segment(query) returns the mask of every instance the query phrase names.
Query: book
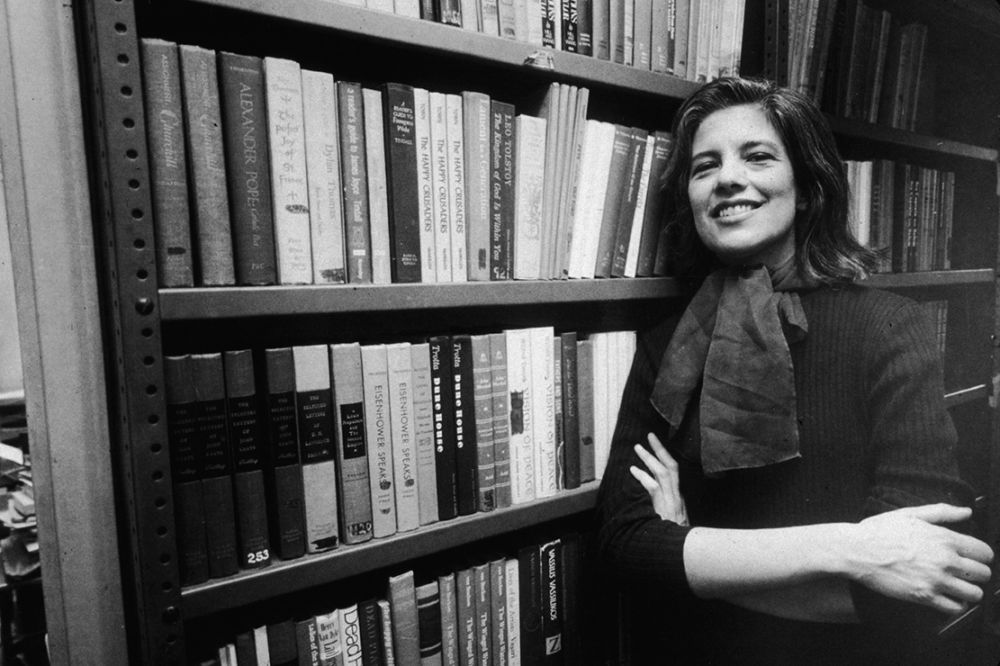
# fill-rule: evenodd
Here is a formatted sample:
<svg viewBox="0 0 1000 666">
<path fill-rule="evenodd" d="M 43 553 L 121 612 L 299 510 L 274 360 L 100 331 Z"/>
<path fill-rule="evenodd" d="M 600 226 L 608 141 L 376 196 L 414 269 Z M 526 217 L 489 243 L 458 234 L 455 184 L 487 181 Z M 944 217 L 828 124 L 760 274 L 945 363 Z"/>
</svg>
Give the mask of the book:
<svg viewBox="0 0 1000 666">
<path fill-rule="evenodd" d="M 267 121 L 263 66 L 259 57 L 220 52 L 218 56 L 220 96 L 226 168 L 231 217 L 236 283 L 243 285 L 270 285 L 277 281 L 270 176 L 270 159 L 267 144 Z"/>
<path fill-rule="evenodd" d="M 201 284 L 207 286 L 222 286 L 235 284 L 235 275 L 220 111 L 216 51 L 190 45 L 179 45 L 179 52 L 187 155 L 189 162 L 188 176 L 192 201 L 192 237 L 195 253 L 195 274 Z"/>
<path fill-rule="evenodd" d="M 488 281 L 490 277 L 490 173 L 491 106 L 489 96 L 482 92 L 464 91 L 462 95 L 463 110 L 466 217 L 467 279 L 474 281 Z"/>
<path fill-rule="evenodd" d="M 562 408 L 564 444 L 561 458 L 556 459 L 562 463 L 561 488 L 572 489 L 580 486 L 580 458 L 581 454 L 580 437 L 578 381 L 578 340 L 575 332 L 564 332 L 559 335 L 562 372 Z"/>
<path fill-rule="evenodd" d="M 532 449 L 534 457 L 534 498 L 548 497 L 558 492 L 558 467 L 556 461 L 555 413 L 553 373 L 554 364 L 553 349 L 554 332 L 552 327 L 534 327 L 529 330 L 531 404 L 530 411 L 532 415 Z"/>
<path fill-rule="evenodd" d="M 267 394 L 268 440 L 270 444 L 268 467 L 265 479 L 268 483 L 268 504 L 272 510 L 269 521 L 272 527 L 272 542 L 280 559 L 291 559 L 304 555 L 306 547 L 303 506 L 304 502 L 303 480 L 299 453 L 294 368 L 291 347 L 265 349 L 265 362 Z"/>
<path fill-rule="evenodd" d="M 241 567 L 251 569 L 270 565 L 270 546 L 264 473 L 264 460 L 267 444 L 263 416 L 256 392 L 252 351 L 245 349 L 223 352 L 223 360 L 226 388 L 226 407 L 228 415 L 229 435 L 233 453 L 233 481 L 237 522 L 238 556 Z"/>
<path fill-rule="evenodd" d="M 394 643 L 392 610 L 390 602 L 384 598 L 377 601 L 379 612 L 379 617 L 381 622 L 382 640 L 383 638 L 382 651 L 383 660 L 387 666 L 394 665 L 396 660 Z"/>
<path fill-rule="evenodd" d="M 419 282 L 422 276 L 420 239 L 421 206 L 418 176 L 417 135 L 414 90 L 411 86 L 398 83 L 385 83 L 382 88 L 385 113 L 386 164 L 389 204 L 389 221 L 392 281 L 400 283 Z"/>
<path fill-rule="evenodd" d="M 439 666 L 443 663 L 442 656 L 442 628 L 441 605 L 438 582 L 436 580 L 415 587 L 416 606 L 419 629 L 419 650 L 421 666 Z"/>
<path fill-rule="evenodd" d="M 505 558 L 504 563 L 504 580 L 505 598 L 504 602 L 507 621 L 507 645 L 506 664 L 521 664 L 521 624 L 519 596 L 520 592 L 519 575 L 519 562 L 517 558 Z"/>
<path fill-rule="evenodd" d="M 544 659 L 543 626 L 542 612 L 543 586 L 540 551 L 538 545 L 530 545 L 519 548 L 517 555 L 518 611 L 520 640 L 519 640 L 521 664 L 542 664 Z"/>
<path fill-rule="evenodd" d="M 631 231 L 628 242 L 622 277 L 637 277 L 638 260 L 641 238 L 644 228 L 645 206 L 648 200 L 648 194 L 655 143 L 655 137 L 651 134 L 647 134 L 645 138 L 644 157 L 642 164 L 634 212 L 630 225 Z"/>
<path fill-rule="evenodd" d="M 475 647 L 478 663 L 485 665 L 491 665 L 492 646 L 490 632 L 492 624 L 492 601 L 490 591 L 490 571 L 488 562 L 476 565 L 472 568 L 473 576 L 472 575 L 475 598 L 475 634 L 476 638 Z"/>
<path fill-rule="evenodd" d="M 561 34 L 563 50 L 571 53 L 575 53 L 579 52 L 579 46 L 578 39 L 579 33 L 578 0 L 561 0 Z"/>
<path fill-rule="evenodd" d="M 495 507 L 500 508 L 511 506 L 510 454 L 509 445 L 510 430 L 509 417 L 509 406 L 510 396 L 508 391 L 507 370 L 506 337 L 504 333 L 489 334 L 491 360 L 490 371 L 492 407 L 492 429 L 495 499 Z"/>
<path fill-rule="evenodd" d="M 235 640 L 235 663 L 242 665 L 257 666 L 257 656 L 252 633 L 247 631 L 237 634 Z"/>
<path fill-rule="evenodd" d="M 637 68 L 649 71 L 652 67 L 651 61 L 653 52 L 652 41 L 652 19 L 654 0 L 635 0 L 633 12 L 633 36 L 632 40 L 633 52 L 632 65 Z M 661 4 L 665 4 L 665 0 L 661 0 Z"/>
<path fill-rule="evenodd" d="M 580 450 L 580 478 L 581 484 L 595 479 L 594 439 L 595 435 L 594 412 L 594 395 L 593 342 L 587 339 L 577 341 L 577 375 L 578 415 Z"/>
<path fill-rule="evenodd" d="M 278 282 L 282 284 L 309 284 L 313 280 L 310 218 L 302 98 L 301 68 L 297 62 L 283 58 L 265 57 L 264 62 L 272 191 L 272 204 L 277 262 Z"/>
<path fill-rule="evenodd" d="M 509 103 L 491 100 L 491 221 L 490 225 L 491 243 L 491 280 L 506 280 L 512 277 L 514 253 L 514 218 L 516 205 L 514 183 L 514 155 L 516 135 L 515 124 L 515 107 Z"/>
<path fill-rule="evenodd" d="M 232 453 L 227 420 L 224 370 L 221 353 L 216 352 L 190 355 L 191 377 L 194 387 L 196 406 L 196 432 L 204 463 L 201 483 L 204 505 L 209 577 L 216 578 L 230 575 L 238 571 L 238 561 L 232 477 Z"/>
<path fill-rule="evenodd" d="M 297 662 L 295 663 L 305 666 L 310 666 L 313 664 L 319 664 L 319 647 L 318 636 L 315 618 L 308 618 L 294 622 L 295 627 Z"/>
<path fill-rule="evenodd" d="M 470 342 L 472 361 L 472 378 L 476 448 L 477 486 L 477 510 L 482 512 L 491 511 L 496 507 L 494 432 L 491 342 L 488 334 L 470 336 Z"/>
<path fill-rule="evenodd" d="M 372 538 L 373 524 L 371 493 L 369 479 L 368 453 L 361 347 L 359 343 L 340 343 L 331 345 L 329 349 L 334 403 L 334 420 L 336 439 L 336 459 L 337 463 L 341 534 L 342 541 L 347 544 L 361 543 Z"/>
<path fill-rule="evenodd" d="M 341 666 L 344 662 L 344 646 L 339 613 L 335 610 L 330 612 L 317 615 L 314 619 L 317 638 L 317 662 L 322 666 Z"/>
<path fill-rule="evenodd" d="M 307 551 L 313 553 L 337 547 L 339 533 L 336 482 L 335 447 L 333 425 L 333 406 L 327 345 L 292 346 L 292 352 L 295 374 L 296 397 L 300 455 L 304 495 L 304 509 Z"/>
<path fill-rule="evenodd" d="M 543 146 L 533 149 L 532 154 L 536 160 L 540 149 L 542 164 L 540 176 L 541 190 L 541 203 L 537 218 L 537 260 L 531 255 L 531 264 L 537 263 L 536 278 L 549 277 L 551 273 L 549 251 L 552 250 L 559 204 L 558 195 L 561 172 L 561 152 L 566 124 L 567 105 L 569 101 L 569 87 L 552 81 L 549 85 L 537 115 L 545 121 L 545 134 Z M 518 154 L 515 164 L 515 187 L 519 182 L 518 175 L 519 171 L 517 162 L 524 156 Z M 515 220 L 515 248 L 520 238 L 517 214 Z M 516 257 L 522 255 L 515 250 Z M 548 0 L 553 3 L 559 0 Z"/>
<path fill-rule="evenodd" d="M 542 230 L 542 207 L 546 165 L 545 158 L 547 121 L 543 118 L 521 114 L 516 117 L 515 131 L 517 142 L 514 152 L 515 157 L 514 176 L 516 205 L 514 219 L 513 278 L 518 279 L 539 279 L 541 274 Z"/>
<path fill-rule="evenodd" d="M 507 663 L 507 651 L 508 631 L 507 627 L 505 561 L 501 559 L 490 560 L 488 567 L 491 609 L 490 614 L 490 651 L 492 663 L 496 666 Z"/>
<path fill-rule="evenodd" d="M 562 344 L 559 336 L 555 336 L 551 339 L 552 347 L 552 374 L 554 417 L 554 443 L 556 472 L 555 477 L 555 486 L 557 490 L 565 488 L 565 438 L 563 416 L 563 400 L 562 396 L 563 386 Z"/>
<path fill-rule="evenodd" d="M 560 547 L 561 576 L 558 582 L 558 586 L 562 625 L 562 650 L 564 663 L 569 664 L 579 663 L 583 660 L 585 631 L 583 616 L 587 613 L 585 595 L 581 592 L 587 589 L 583 574 L 583 565 L 582 561 L 584 550 L 583 539 L 579 533 L 574 532 L 560 535 Z"/>
<path fill-rule="evenodd" d="M 516 28 L 515 10 L 514 8 L 515 4 L 514 0 L 497 0 L 499 35 L 504 38 L 511 39 L 519 39 Z"/>
<path fill-rule="evenodd" d="M 457 629 L 457 637 L 459 657 L 459 664 L 465 665 L 478 663 L 476 636 L 476 597 L 473 568 L 462 568 L 455 572 Z"/>
<path fill-rule="evenodd" d="M 445 94 L 446 128 L 448 139 L 447 150 L 449 230 L 449 240 L 451 248 L 451 282 L 467 282 L 467 220 L 463 101 L 459 94 Z"/>
<path fill-rule="evenodd" d="M 673 75 L 686 80 L 688 63 L 690 32 L 690 16 L 692 9 L 692 4 L 697 0 L 675 0 L 675 7 L 673 65 Z"/>
<path fill-rule="evenodd" d="M 382 649 L 383 638 L 381 620 L 379 616 L 378 600 L 371 598 L 357 603 L 363 660 L 364 666 L 384 666 L 385 662 Z"/>
<path fill-rule="evenodd" d="M 663 199 L 659 186 L 669 153 L 672 140 L 669 133 L 660 131 L 653 134 L 653 143 L 646 196 L 641 225 L 642 229 L 640 237 L 635 274 L 639 277 L 649 277 L 653 275 L 657 244 L 662 224 Z"/>
<path fill-rule="evenodd" d="M 428 341 L 430 360 L 431 398 L 434 421 L 435 466 L 438 506 L 438 519 L 443 520 L 454 518 L 458 513 L 457 476 L 455 441 L 454 386 L 452 375 L 452 347 L 449 335 L 432 336 Z"/>
<path fill-rule="evenodd" d="M 176 43 L 152 38 L 141 38 L 140 43 L 143 66 L 144 97 L 146 102 L 146 133 L 149 151 L 151 193 L 159 284 L 163 287 L 182 287 L 194 285 L 194 273 L 190 226 L 190 210 L 188 200 L 187 161 L 180 77 L 179 55 Z"/>
<path fill-rule="evenodd" d="M 531 353 L 530 334 L 528 329 L 507 329 L 505 333 L 507 361 L 509 453 L 511 504 L 523 503 L 535 499 L 535 458 L 533 446 L 534 429 L 533 420 L 533 392 L 531 368 Z"/>
<path fill-rule="evenodd" d="M 421 665 L 419 624 L 413 571 L 407 571 L 397 575 L 390 576 L 388 582 L 388 594 L 391 611 L 391 622 L 392 640 L 395 662 L 401 666 L 417 666 Z"/>
<path fill-rule="evenodd" d="M 341 165 L 345 225 L 347 274 L 348 282 L 361 284 L 372 283 L 372 250 L 369 223 L 369 208 L 364 115 L 362 86 L 357 82 L 337 81 L 337 94 Z"/>
<path fill-rule="evenodd" d="M 386 160 L 382 96 L 378 90 L 363 88 L 362 93 L 363 100 L 369 213 L 369 229 L 371 245 L 372 281 L 376 284 L 387 284 L 391 282 L 391 246 L 387 197 Z"/>
<path fill-rule="evenodd" d="M 594 0 L 576 0 L 577 10 L 577 33 L 578 53 L 587 56 L 594 56 L 593 47 L 593 8 Z"/>
<path fill-rule="evenodd" d="M 267 632 L 267 625 L 262 625 L 254 628 L 253 633 L 253 638 L 257 666 L 264 666 L 270 663 L 270 659 Z"/>
<path fill-rule="evenodd" d="M 562 649 L 563 633 L 562 618 L 563 614 L 562 599 L 562 571 L 561 540 L 555 539 L 539 546 L 540 554 L 542 599 L 541 604 L 541 627 L 543 642 L 543 651 L 546 663 L 562 663 Z"/>
<path fill-rule="evenodd" d="M 298 654 L 296 628 L 295 622 L 291 619 L 280 621 L 266 626 L 269 662 L 275 666 L 279 665 L 296 664 Z"/>
<path fill-rule="evenodd" d="M 604 210 L 607 204 L 609 188 L 609 174 L 617 128 L 614 124 L 595 121 L 587 121 L 578 177 L 579 182 L 588 184 L 574 206 L 573 231 L 568 263 L 568 278 L 585 278 L 594 277 L 603 225 Z"/>
<path fill-rule="evenodd" d="M 337 610 L 340 625 L 342 650 L 344 666 L 364 666 L 364 647 L 357 604 L 352 604 Z"/>
<path fill-rule="evenodd" d="M 459 654 L 458 623 L 455 573 L 448 573 L 437 577 L 440 604 L 441 646 L 441 662 L 443 666 L 460 666 Z"/>
<path fill-rule="evenodd" d="M 301 73 L 307 181 L 309 199 L 310 233 L 312 256 L 312 281 L 317 284 L 341 284 L 347 281 L 344 251 L 343 189 L 340 174 L 340 143 L 335 82 L 331 74 L 303 69 Z"/>
<path fill-rule="evenodd" d="M 459 515 L 469 515 L 476 512 L 478 505 L 478 451 L 476 418 L 474 364 L 471 336 L 467 334 L 458 334 L 451 337 L 451 352 L 449 378 L 452 382 L 453 396 L 457 509 Z"/>
<path fill-rule="evenodd" d="M 631 129 L 622 125 L 616 125 L 611 158 L 607 173 L 607 192 L 601 218 L 594 272 L 594 277 L 610 277 L 614 255 L 616 234 L 624 196 L 629 186 L 632 158 L 634 154 Z"/>
<path fill-rule="evenodd" d="M 414 412 L 411 343 L 395 343 L 386 345 L 387 377 L 391 438 L 397 530 L 401 532 L 416 529 L 419 525 L 419 509 L 417 455 L 414 427 Z"/>
<path fill-rule="evenodd" d="M 430 121 L 430 103 L 428 90 L 414 87 L 414 133 L 416 150 L 419 212 L 420 282 L 436 282 L 436 225 L 434 211 L 433 163 L 432 143 Z"/>
<path fill-rule="evenodd" d="M 499 36 L 500 30 L 498 8 L 498 0 L 480 0 L 481 32 L 488 35 L 495 36 Z"/>
<path fill-rule="evenodd" d="M 434 218 L 435 267 L 435 282 L 452 282 L 451 218 L 452 212 L 450 207 L 449 148 L 447 129 L 447 99 L 444 93 L 430 92 L 429 96 L 433 206 Z"/>
<path fill-rule="evenodd" d="M 416 452 L 419 517 L 420 526 L 430 524 L 438 521 L 438 508 L 435 453 L 434 419 L 432 397 L 429 344 L 427 342 L 411 344 L 411 369 L 413 405 L 413 429 Z"/>
<path fill-rule="evenodd" d="M 373 524 L 373 534 L 375 538 L 390 536 L 396 532 L 396 516 L 392 443 L 389 396 L 387 358 L 385 344 L 361 346 L 365 411 L 365 430 L 367 438 L 367 453 Z"/>
<path fill-rule="evenodd" d="M 611 256 L 610 277 L 625 277 L 627 260 L 641 184 L 648 132 L 640 128 L 630 128 L 630 144 L 616 219 Z"/>
<path fill-rule="evenodd" d="M 201 488 L 204 460 L 197 430 L 197 406 L 192 377 L 192 370 L 189 355 L 164 357 L 168 443 L 170 454 L 174 501 L 175 526 L 181 585 L 191 585 L 205 581 L 209 578 L 205 525 L 205 509 Z"/>
</svg>

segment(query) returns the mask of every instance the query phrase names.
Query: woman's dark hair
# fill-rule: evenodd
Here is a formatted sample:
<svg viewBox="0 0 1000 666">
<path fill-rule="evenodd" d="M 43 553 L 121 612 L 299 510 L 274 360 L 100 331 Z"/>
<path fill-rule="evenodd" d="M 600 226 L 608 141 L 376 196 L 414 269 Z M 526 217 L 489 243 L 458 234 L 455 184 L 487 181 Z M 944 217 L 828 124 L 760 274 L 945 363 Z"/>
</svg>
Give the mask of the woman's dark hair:
<svg viewBox="0 0 1000 666">
<path fill-rule="evenodd" d="M 672 129 L 673 145 L 661 182 L 672 266 L 677 276 L 697 278 L 706 274 L 718 262 L 696 234 L 688 193 L 693 139 L 700 125 L 711 113 L 734 106 L 758 105 L 782 140 L 790 159 L 799 196 L 806 206 L 795 215 L 796 258 L 803 277 L 825 283 L 845 282 L 863 278 L 873 271 L 878 255 L 857 242 L 848 229 L 849 189 L 844 165 L 838 153 L 831 129 L 816 105 L 806 96 L 768 81 L 727 77 L 708 83 L 689 97 L 677 112 Z"/>
</svg>

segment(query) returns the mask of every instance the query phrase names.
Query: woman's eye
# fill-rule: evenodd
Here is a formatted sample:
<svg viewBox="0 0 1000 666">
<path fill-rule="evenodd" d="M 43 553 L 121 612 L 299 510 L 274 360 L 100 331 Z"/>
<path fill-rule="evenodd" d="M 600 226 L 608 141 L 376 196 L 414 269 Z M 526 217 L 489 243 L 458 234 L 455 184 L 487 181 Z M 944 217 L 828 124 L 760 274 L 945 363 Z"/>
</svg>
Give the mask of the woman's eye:
<svg viewBox="0 0 1000 666">
<path fill-rule="evenodd" d="M 773 156 L 767 153 L 757 152 L 758 153 L 753 153 L 748 156 L 748 160 L 752 162 L 762 162 L 767 161 L 773 159 Z"/>
<path fill-rule="evenodd" d="M 692 168 L 692 175 L 697 175 L 704 172 L 708 170 L 712 167 L 714 163 L 709 161 L 702 161 L 694 164 Z"/>
</svg>

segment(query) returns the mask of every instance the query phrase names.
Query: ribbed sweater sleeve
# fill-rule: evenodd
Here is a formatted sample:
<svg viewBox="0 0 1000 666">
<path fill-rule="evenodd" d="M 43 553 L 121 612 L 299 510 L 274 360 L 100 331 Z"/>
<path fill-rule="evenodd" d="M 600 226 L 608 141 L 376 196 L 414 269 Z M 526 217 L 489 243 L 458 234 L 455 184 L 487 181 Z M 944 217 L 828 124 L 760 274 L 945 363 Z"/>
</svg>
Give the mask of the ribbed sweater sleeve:
<svg viewBox="0 0 1000 666">
<path fill-rule="evenodd" d="M 647 493 L 629 471 L 631 464 L 645 468 L 632 448 L 638 442 L 648 447 L 646 437 L 649 432 L 655 433 L 662 441 L 667 442 L 667 424 L 654 410 L 649 400 L 660 360 L 671 326 L 659 328 L 640 336 L 635 357 L 623 395 L 606 468 L 603 475 L 598 498 L 599 545 L 602 562 L 608 571 L 626 585 L 652 592 L 662 591 L 694 598 L 688 585 L 683 562 L 683 545 L 690 527 L 663 520 L 656 514 Z"/>
</svg>

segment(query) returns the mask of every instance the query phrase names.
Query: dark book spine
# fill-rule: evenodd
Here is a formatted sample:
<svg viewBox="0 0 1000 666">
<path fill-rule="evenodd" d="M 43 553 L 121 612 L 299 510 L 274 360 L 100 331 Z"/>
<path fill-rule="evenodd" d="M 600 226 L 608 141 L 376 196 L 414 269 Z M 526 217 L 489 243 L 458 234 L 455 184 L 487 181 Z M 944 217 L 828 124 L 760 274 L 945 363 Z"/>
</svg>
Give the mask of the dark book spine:
<svg viewBox="0 0 1000 666">
<path fill-rule="evenodd" d="M 577 343 L 577 375 L 578 415 L 580 450 L 580 483 L 595 480 L 595 464 L 594 441 L 595 428 L 594 421 L 593 353 L 593 348 L 591 340 L 582 340 Z"/>
<path fill-rule="evenodd" d="M 460 0 L 435 0 L 437 21 L 444 24 L 458 27 L 462 27 L 463 20 L 461 8 Z"/>
<path fill-rule="evenodd" d="M 337 444 L 337 465 L 341 535 L 343 542 L 352 544 L 370 540 L 373 535 L 373 518 L 369 471 L 361 350 L 359 343 L 343 343 L 330 346 L 331 363 L 333 370 L 333 379 Z"/>
<path fill-rule="evenodd" d="M 565 332 L 560 335 L 560 350 L 562 369 L 562 409 L 564 444 L 562 460 L 564 473 L 562 477 L 565 484 L 561 487 L 568 489 L 578 488 L 580 484 L 580 438 L 578 404 L 577 336 L 575 332 Z"/>
<path fill-rule="evenodd" d="M 576 54 L 579 50 L 578 34 L 579 29 L 578 0 L 560 0 L 562 4 L 562 50 Z"/>
<path fill-rule="evenodd" d="M 420 663 L 420 646 L 419 621 L 416 603 L 416 596 L 413 572 L 409 570 L 399 575 L 390 577 L 388 584 L 388 593 L 391 610 L 393 643 L 396 663 L 407 666 L 411 664 L 415 666 Z"/>
<path fill-rule="evenodd" d="M 542 616 L 542 584 L 539 547 L 534 545 L 521 548 L 518 552 L 518 572 L 521 660 L 523 664 L 541 664 L 543 659 Z"/>
<path fill-rule="evenodd" d="M 664 198 L 660 191 L 659 183 L 669 155 L 672 140 L 670 134 L 662 131 L 654 135 L 653 153 L 650 170 L 639 244 L 636 273 L 637 277 L 649 277 L 653 275 L 658 241 L 661 229 Z"/>
<path fill-rule="evenodd" d="M 204 457 L 204 472 L 202 480 L 202 490 L 204 497 L 209 570 L 210 577 L 225 577 L 238 571 L 235 511 L 232 478 L 232 455 L 227 421 L 224 373 L 221 353 L 191 355 L 192 375 L 198 407 L 197 412 L 197 426 Z"/>
<path fill-rule="evenodd" d="M 507 280 L 512 276 L 514 230 L 513 226 L 516 203 L 514 197 L 514 158 L 515 136 L 514 123 L 515 109 L 512 104 L 491 100 L 491 217 L 490 221 L 491 239 L 491 280 Z"/>
<path fill-rule="evenodd" d="M 576 0 L 577 6 L 577 30 L 578 52 L 583 55 L 593 56 L 593 17 L 592 10 L 593 0 Z"/>
<path fill-rule="evenodd" d="M 182 44 L 180 51 L 183 96 L 185 104 L 185 124 L 188 154 L 190 162 L 189 180 L 192 191 L 196 270 L 200 283 L 207 286 L 234 285 L 235 280 L 224 152 L 222 139 L 216 59 L 216 53 L 212 50 Z"/>
<path fill-rule="evenodd" d="M 374 599 L 369 599 L 358 603 L 358 612 L 362 647 L 363 651 L 363 662 L 365 666 L 384 666 L 382 647 L 383 640 L 382 631 L 382 624 L 379 615 L 378 602 Z"/>
<path fill-rule="evenodd" d="M 438 496 L 438 516 L 440 520 L 445 520 L 458 516 L 457 469 L 455 437 L 454 385 L 452 377 L 452 345 L 449 336 L 435 336 L 428 339 L 431 364 L 432 407 L 434 416 L 435 465 Z"/>
<path fill-rule="evenodd" d="M 386 83 L 383 88 L 385 117 L 386 158 L 389 204 L 391 269 L 393 282 L 419 282 L 421 278 L 420 243 L 420 218 L 417 175 L 417 155 L 415 137 L 414 93 L 411 86 L 395 83 Z"/>
<path fill-rule="evenodd" d="M 432 21 L 438 21 L 437 3 L 435 0 L 420 0 L 420 13 L 422 19 Z"/>
<path fill-rule="evenodd" d="M 546 664 L 564 664 L 562 648 L 563 632 L 562 574 L 561 541 L 557 539 L 539 546 L 540 555 L 542 596 L 542 628 L 544 657 Z"/>
<path fill-rule="evenodd" d="M 352 283 L 372 283 L 371 239 L 370 235 L 367 174 L 362 91 L 361 84 L 339 81 L 337 85 L 340 130 L 342 171 L 348 275 L 348 281 Z"/>
<path fill-rule="evenodd" d="M 177 44 L 155 39 L 141 39 L 144 92 L 147 106 L 146 126 L 150 155 L 153 215 L 159 283 L 161 287 L 193 286 L 194 282 L 187 179 L 187 163 L 181 94 L 180 69 Z"/>
<path fill-rule="evenodd" d="M 299 455 L 293 361 L 290 347 L 265 350 L 268 393 L 267 400 L 268 429 L 270 446 L 268 483 L 273 511 L 271 523 L 274 534 L 272 541 L 280 558 L 289 560 L 305 554 L 305 533 L 303 507 L 303 485 Z"/>
<path fill-rule="evenodd" d="M 636 222 L 634 218 L 641 181 L 646 149 L 646 140 L 648 133 L 644 130 L 637 128 L 632 128 L 630 137 L 631 143 L 621 199 L 616 227 L 611 269 L 611 276 L 616 277 L 624 277 L 627 257 L 629 249 L 632 227 Z"/>
<path fill-rule="evenodd" d="M 270 548 L 264 475 L 264 457 L 266 453 L 266 438 L 260 403 L 255 389 L 253 360 L 251 350 L 225 351 L 223 357 L 226 383 L 227 409 L 229 417 L 229 435 L 233 453 L 233 482 L 235 491 L 239 561 L 242 568 L 260 568 L 270 564 Z"/>
<path fill-rule="evenodd" d="M 632 148 L 631 129 L 617 124 L 612 149 L 612 157 L 607 175 L 608 181 L 607 191 L 599 235 L 597 255 L 595 267 L 595 277 L 610 277 L 621 206 L 628 183 L 628 178 Z"/>
<path fill-rule="evenodd" d="M 583 639 L 585 635 L 581 616 L 588 602 L 587 587 L 582 578 L 582 568 L 583 546 L 581 536 L 575 532 L 560 536 L 561 548 L 561 579 L 559 585 L 562 592 L 562 643 L 564 664 L 577 664 L 583 661 Z"/>
<path fill-rule="evenodd" d="M 451 351 L 452 360 L 451 377 L 453 386 L 456 476 L 456 490 L 459 515 L 469 515 L 476 512 L 478 504 L 477 428 L 476 428 L 474 364 L 471 336 L 467 334 L 453 336 Z"/>
<path fill-rule="evenodd" d="M 551 48 L 556 48 L 556 30 L 561 29 L 556 24 L 556 3 L 563 0 L 541 0 L 542 8 L 542 45 Z"/>
<path fill-rule="evenodd" d="M 466 568 L 456 572 L 456 606 L 458 646 L 459 660 L 461 664 L 477 664 L 476 637 L 476 595 L 473 568 Z"/>
<path fill-rule="evenodd" d="M 297 664 L 298 651 L 296 626 L 293 620 L 289 619 L 276 623 L 267 625 L 267 648 L 271 666 L 284 666 Z"/>
<path fill-rule="evenodd" d="M 442 649 L 442 635 L 440 599 L 438 584 L 436 580 L 417 587 L 415 591 L 419 631 L 419 649 L 421 661 L 425 663 L 429 660 L 440 664 Z"/>
<path fill-rule="evenodd" d="M 204 582 L 209 576 L 205 526 L 204 503 L 201 488 L 201 481 L 204 465 L 204 458 L 197 431 L 197 408 L 188 356 L 166 356 L 164 362 L 167 396 L 168 443 L 170 453 L 174 500 L 175 525 L 182 586 Z"/>
<path fill-rule="evenodd" d="M 235 641 L 235 650 L 237 659 L 237 663 L 241 666 L 258 666 L 257 653 L 252 632 L 244 632 L 237 635 Z"/>
<path fill-rule="evenodd" d="M 496 666 L 508 664 L 507 654 L 508 650 L 508 628 L 506 581 L 505 562 L 502 558 L 489 562 L 490 595 L 491 601 L 491 623 L 490 632 L 492 663 Z"/>
<path fill-rule="evenodd" d="M 272 208 L 264 76 L 260 58 L 221 52 L 219 56 L 220 103 L 222 116 L 228 189 L 230 202 L 236 278 L 237 284 L 254 285 L 274 284 L 277 280 Z"/>
<path fill-rule="evenodd" d="M 475 596 L 476 640 L 476 652 L 478 656 L 478 663 L 482 666 L 494 666 L 491 658 L 492 654 L 491 634 L 492 616 L 492 608 L 490 567 L 488 563 L 473 566 L 473 580 Z"/>
<path fill-rule="evenodd" d="M 296 621 L 295 625 L 297 660 L 298 666 L 316 666 L 320 663 L 319 658 L 319 645 L 316 624 L 314 617 L 302 620 Z"/>
</svg>

